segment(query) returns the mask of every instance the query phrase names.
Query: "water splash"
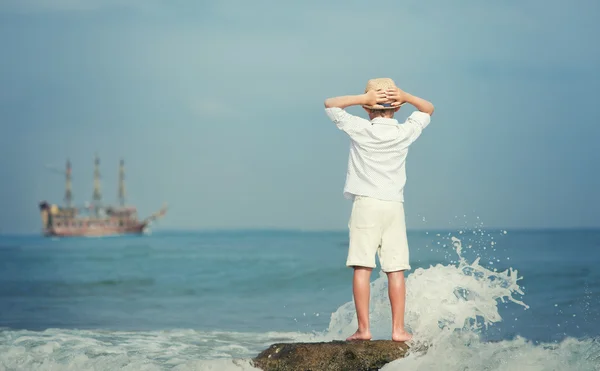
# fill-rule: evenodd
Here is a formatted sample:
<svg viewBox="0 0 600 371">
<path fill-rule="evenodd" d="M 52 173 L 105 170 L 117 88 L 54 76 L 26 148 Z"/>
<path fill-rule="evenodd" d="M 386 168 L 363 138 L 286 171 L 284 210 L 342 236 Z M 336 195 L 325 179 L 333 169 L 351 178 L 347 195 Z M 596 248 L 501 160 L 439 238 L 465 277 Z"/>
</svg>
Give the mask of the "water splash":
<svg viewBox="0 0 600 371">
<path fill-rule="evenodd" d="M 600 339 L 579 340 L 568 338 L 559 344 L 535 344 L 521 337 L 498 342 L 484 342 L 481 338 L 482 329 L 502 321 L 498 308 L 500 303 L 511 302 L 528 310 L 529 306 L 517 297 L 524 294 L 518 283 L 521 279 L 515 269 L 509 268 L 501 272 L 491 270 L 481 265 L 479 256 L 470 263 L 464 258 L 461 240 L 451 235 L 453 249 L 458 258 L 458 263 L 446 265 L 440 264 L 426 268 L 420 268 L 408 275 L 406 282 L 407 289 L 406 326 L 414 334 L 413 349 L 407 357 L 388 364 L 381 370 L 463 370 L 467 369 L 504 371 L 513 370 L 600 370 Z M 370 316 L 374 338 L 391 339 L 391 313 L 387 293 L 387 277 L 382 273 L 371 285 L 371 297 Z M 348 301 L 332 314 L 329 327 L 320 340 L 340 339 L 351 334 L 356 330 L 357 324 L 353 303 Z"/>
<path fill-rule="evenodd" d="M 443 335 L 458 331 L 474 331 L 502 320 L 498 310 L 498 302 L 510 301 L 527 308 L 525 303 L 517 299 L 515 295 L 524 295 L 518 284 L 519 279 L 517 270 L 510 268 L 502 272 L 492 271 L 480 265 L 479 258 L 469 264 L 462 255 L 462 244 L 458 238 L 452 237 L 453 248 L 458 258 L 458 265 L 445 265 L 439 264 L 425 269 L 420 268 L 408 275 L 406 282 L 407 290 L 406 325 L 420 342 L 431 342 Z M 383 272 L 371 285 L 371 301 L 370 312 L 374 337 L 389 338 L 391 331 L 391 314 L 387 291 L 387 278 Z M 349 302 L 340 307 L 332 316 L 330 324 L 324 338 L 338 338 L 351 335 L 355 330 L 357 325 L 353 303 Z"/>
</svg>

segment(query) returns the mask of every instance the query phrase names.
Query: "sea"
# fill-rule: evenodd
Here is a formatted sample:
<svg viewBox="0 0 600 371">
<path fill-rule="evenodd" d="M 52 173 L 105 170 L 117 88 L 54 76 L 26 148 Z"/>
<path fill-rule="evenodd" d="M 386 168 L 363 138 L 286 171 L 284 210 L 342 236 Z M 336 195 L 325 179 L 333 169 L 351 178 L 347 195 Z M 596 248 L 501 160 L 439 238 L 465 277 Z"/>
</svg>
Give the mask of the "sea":
<svg viewBox="0 0 600 371">
<path fill-rule="evenodd" d="M 223 370 L 254 370 L 250 360 L 273 343 L 343 340 L 355 331 L 357 325 L 352 298 L 352 270 L 345 266 L 348 241 L 347 231 L 319 232 L 267 230 L 237 231 L 156 231 L 148 235 L 99 238 L 43 238 L 39 236 L 0 236 L 0 371 L 19 370 L 136 370 Z M 421 230 L 408 232 L 412 268 L 407 274 L 406 325 L 414 336 L 413 347 L 408 356 L 385 365 L 384 370 L 600 370 L 600 230 L 519 230 L 489 229 L 476 225 L 448 230 Z M 391 316 L 385 275 L 378 268 L 373 271 L 370 313 L 374 339 L 391 339 Z"/>
</svg>

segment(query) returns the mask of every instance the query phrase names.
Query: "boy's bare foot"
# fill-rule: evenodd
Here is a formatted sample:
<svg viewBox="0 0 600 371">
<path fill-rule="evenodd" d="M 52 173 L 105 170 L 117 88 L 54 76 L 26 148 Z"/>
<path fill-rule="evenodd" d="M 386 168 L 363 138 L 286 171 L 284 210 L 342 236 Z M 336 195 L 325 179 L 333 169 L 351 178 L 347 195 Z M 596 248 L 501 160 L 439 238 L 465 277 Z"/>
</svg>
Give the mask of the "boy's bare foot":
<svg viewBox="0 0 600 371">
<path fill-rule="evenodd" d="M 405 331 L 397 331 L 392 334 L 392 340 L 395 341 L 400 342 L 404 342 L 408 341 L 412 339 L 412 335 L 408 333 Z"/>
<path fill-rule="evenodd" d="M 357 330 L 354 334 L 346 339 L 346 341 L 359 341 L 364 340 L 366 341 L 371 340 L 372 337 L 370 331 L 365 331 Z"/>
</svg>

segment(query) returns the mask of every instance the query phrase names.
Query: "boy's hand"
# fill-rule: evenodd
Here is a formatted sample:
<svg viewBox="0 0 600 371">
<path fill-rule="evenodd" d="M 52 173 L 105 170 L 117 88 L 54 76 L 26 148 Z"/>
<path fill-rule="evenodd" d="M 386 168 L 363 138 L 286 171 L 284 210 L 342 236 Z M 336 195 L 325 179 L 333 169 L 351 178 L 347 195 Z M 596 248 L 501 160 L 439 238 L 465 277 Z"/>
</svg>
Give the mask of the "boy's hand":
<svg viewBox="0 0 600 371">
<path fill-rule="evenodd" d="M 365 102 L 364 100 L 365 105 L 372 106 L 378 105 L 380 103 L 386 103 L 389 101 L 388 96 L 385 91 L 381 90 L 374 91 L 376 90 L 372 90 L 364 94 Z"/>
<path fill-rule="evenodd" d="M 397 88 L 398 87 L 386 90 L 386 94 L 388 99 L 392 101 L 394 101 L 390 104 L 395 107 L 397 107 L 407 102 L 407 94 L 403 91 L 401 89 Z"/>
</svg>

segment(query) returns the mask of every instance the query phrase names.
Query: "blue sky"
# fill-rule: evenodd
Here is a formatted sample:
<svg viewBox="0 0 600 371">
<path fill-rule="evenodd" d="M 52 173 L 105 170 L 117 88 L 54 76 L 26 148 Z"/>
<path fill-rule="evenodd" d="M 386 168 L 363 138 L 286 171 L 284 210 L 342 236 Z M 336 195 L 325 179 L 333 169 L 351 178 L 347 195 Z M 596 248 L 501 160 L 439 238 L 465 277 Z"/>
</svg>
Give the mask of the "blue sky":
<svg viewBox="0 0 600 371">
<path fill-rule="evenodd" d="M 169 201 L 171 211 L 159 226 L 171 229 L 254 228 L 345 229 L 351 204 L 342 195 L 349 140 L 328 121 L 323 111 L 323 100 L 329 96 L 361 93 L 368 78 L 390 76 L 402 89 L 432 101 L 437 108 L 431 124 L 409 152 L 407 167 L 406 207 L 408 228 L 455 227 L 483 222 L 486 226 L 512 228 L 600 227 L 600 183 L 598 146 L 600 115 L 596 109 L 600 79 L 600 49 L 594 35 L 600 34 L 598 1 L 456 1 L 378 1 L 376 7 L 360 1 L 223 1 L 11 0 L 0 3 L 0 231 L 25 233 L 39 231 L 38 200 L 62 202 L 64 180 L 44 167 L 48 164 L 62 167 L 68 156 L 73 164 L 73 190 L 76 203 L 91 199 L 94 152 L 101 156 L 104 200 L 116 202 L 118 159 L 126 158 L 128 198 L 145 215 Z M 412 111 L 405 105 L 397 117 L 402 120 Z"/>
</svg>

